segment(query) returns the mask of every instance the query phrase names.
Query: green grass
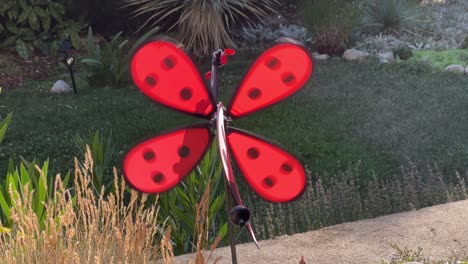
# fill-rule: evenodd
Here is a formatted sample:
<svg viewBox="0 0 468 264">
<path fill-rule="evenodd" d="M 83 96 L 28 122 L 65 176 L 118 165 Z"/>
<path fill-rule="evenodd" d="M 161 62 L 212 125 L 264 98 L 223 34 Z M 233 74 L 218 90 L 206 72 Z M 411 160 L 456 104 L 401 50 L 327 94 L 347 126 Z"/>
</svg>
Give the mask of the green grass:
<svg viewBox="0 0 468 264">
<path fill-rule="evenodd" d="M 353 63 L 333 61 L 316 63 L 312 80 L 305 88 L 288 100 L 266 110 L 236 121 L 232 125 L 255 132 L 280 144 L 297 155 L 314 172 L 333 174 L 361 161 L 361 179 L 368 180 L 374 170 L 378 178 L 399 174 L 399 166 L 411 161 L 424 166 L 426 162 L 437 162 L 441 169 L 450 171 L 451 176 L 456 168 L 463 172 L 468 166 L 468 121 L 468 93 L 466 76 L 431 72 L 412 65 L 382 65 L 372 61 Z M 123 157 L 131 146 L 166 129 L 201 121 L 184 115 L 155 104 L 133 87 L 126 89 L 94 89 L 78 86 L 79 95 L 52 95 L 47 92 L 54 81 L 31 82 L 29 87 L 10 91 L 0 97 L 0 116 L 13 111 L 14 116 L 0 150 L 0 175 L 4 174 L 8 157 L 18 160 L 20 155 L 28 160 L 37 159 L 44 160 L 49 156 L 52 171 L 65 171 L 72 167 L 72 157 L 81 155 L 72 138 L 76 133 L 86 137 L 98 129 L 106 133 L 112 130 L 112 137 L 116 150 L 113 164 L 119 166 Z M 252 58 L 234 56 L 222 71 L 220 92 L 225 102 L 239 82 Z"/>
<path fill-rule="evenodd" d="M 446 50 L 442 51 L 428 50 L 414 51 L 414 59 L 418 61 L 423 61 L 427 62 L 437 70 L 442 71 L 448 66 L 455 64 L 466 66 L 468 65 L 468 49 L 456 49 L 452 50 Z"/>
</svg>

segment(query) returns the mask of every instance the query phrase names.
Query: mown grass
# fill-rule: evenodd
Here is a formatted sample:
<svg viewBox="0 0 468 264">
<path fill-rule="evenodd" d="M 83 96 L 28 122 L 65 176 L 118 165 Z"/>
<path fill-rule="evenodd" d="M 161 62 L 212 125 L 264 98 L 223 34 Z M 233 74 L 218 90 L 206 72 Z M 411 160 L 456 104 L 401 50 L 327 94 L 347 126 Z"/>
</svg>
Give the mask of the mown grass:
<svg viewBox="0 0 468 264">
<path fill-rule="evenodd" d="M 468 162 L 468 139 L 465 135 L 468 128 L 466 103 L 468 99 L 467 80 L 465 76 L 433 72 L 417 64 L 403 65 L 382 65 L 372 61 L 361 63 L 350 63 L 333 61 L 315 63 L 313 78 L 305 88 L 288 100 L 266 110 L 232 123 L 232 125 L 255 132 L 279 143 L 297 155 L 314 172 L 333 174 L 354 165 L 361 160 L 361 178 L 367 181 L 374 171 L 380 179 L 399 173 L 399 166 L 410 161 L 422 166 L 429 162 L 438 162 L 439 168 L 452 174 L 456 170 L 464 171 Z M 96 89 L 80 86 L 78 95 L 52 95 L 47 92 L 54 81 L 31 82 L 29 87 L 9 91 L 0 97 L 0 117 L 11 111 L 15 113 L 4 143 L 0 150 L 0 174 L 5 171 L 8 157 L 18 160 L 20 155 L 28 160 L 35 158 L 44 160 L 49 157 L 56 172 L 72 167 L 72 158 L 80 153 L 72 139 L 72 135 L 88 136 L 98 129 L 107 133 L 112 130 L 114 143 L 117 150 L 113 163 L 119 165 L 123 156 L 132 145 L 169 128 L 201 121 L 172 111 L 153 103 L 132 86 L 127 89 Z M 233 90 L 240 81 L 253 56 L 249 55 L 244 57 L 234 57 L 221 73 L 221 95 L 226 102 Z"/>
</svg>

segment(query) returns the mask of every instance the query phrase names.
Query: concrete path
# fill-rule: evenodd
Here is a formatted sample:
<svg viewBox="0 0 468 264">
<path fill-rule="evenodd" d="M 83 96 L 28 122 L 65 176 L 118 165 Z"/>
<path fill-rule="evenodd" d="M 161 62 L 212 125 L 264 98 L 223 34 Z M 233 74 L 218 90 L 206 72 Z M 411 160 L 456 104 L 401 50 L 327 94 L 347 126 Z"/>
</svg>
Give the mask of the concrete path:
<svg viewBox="0 0 468 264">
<path fill-rule="evenodd" d="M 394 242 L 401 248 L 407 247 L 415 250 L 419 247 L 423 248 L 423 255 L 435 260 L 446 259 L 454 252 L 468 252 L 468 200 L 425 208 L 420 210 L 407 212 L 365 220 L 341 224 L 305 233 L 288 236 L 282 236 L 272 240 L 260 241 L 261 250 L 257 250 L 253 243 L 237 245 L 238 264 L 249 264 L 298 263 L 302 255 L 308 263 L 379 263 L 383 260 L 389 261 L 396 251 L 389 245 Z M 212 255 L 212 259 L 222 255 L 221 263 L 231 263 L 230 248 L 226 247 L 217 249 Z M 175 263 L 189 263 L 191 255 L 177 256 Z"/>
</svg>

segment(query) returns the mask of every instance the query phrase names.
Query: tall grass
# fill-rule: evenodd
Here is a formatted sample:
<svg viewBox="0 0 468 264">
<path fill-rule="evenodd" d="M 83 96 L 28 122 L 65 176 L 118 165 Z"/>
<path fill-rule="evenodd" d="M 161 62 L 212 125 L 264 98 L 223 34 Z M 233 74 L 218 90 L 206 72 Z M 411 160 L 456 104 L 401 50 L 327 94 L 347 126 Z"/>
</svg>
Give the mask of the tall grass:
<svg viewBox="0 0 468 264">
<path fill-rule="evenodd" d="M 173 263 L 174 252 L 170 226 L 165 230 L 166 222 L 158 221 L 159 208 L 157 201 L 148 205 L 148 196 L 126 188 L 125 183 L 114 168 L 113 173 L 114 177 L 112 189 L 107 192 L 104 186 L 98 194 L 92 183 L 94 165 L 90 149 L 88 146 L 84 161 L 81 165 L 75 158 L 75 177 L 73 187 L 66 189 L 60 175 L 56 176 L 51 196 L 44 204 L 47 218 L 41 223 L 35 210 L 34 195 L 35 191 L 26 183 L 21 191 L 9 187 L 10 196 L 19 198 L 13 200 L 10 208 L 11 228 L 5 228 L 0 222 L 0 258 L 3 263 L 153 263 L 159 259 L 164 263 Z M 196 206 L 194 242 L 196 245 L 193 263 L 201 264 L 211 260 L 211 256 L 206 257 L 204 249 L 211 243 L 211 252 L 218 246 L 222 238 L 219 234 L 212 242 L 209 235 L 210 220 L 209 216 L 211 184 L 209 181 L 200 201 Z M 40 174 L 44 175 L 42 169 L 36 166 Z"/>
<path fill-rule="evenodd" d="M 252 219 L 252 226 L 257 232 L 259 239 L 269 239 L 281 235 L 298 233 L 317 229 L 341 223 L 418 209 L 429 206 L 466 199 L 468 198 L 467 187 L 468 173 L 462 174 L 455 172 L 456 181 L 450 183 L 443 180 L 445 177 L 436 165 L 428 165 L 425 170 L 418 169 L 413 163 L 406 167 L 401 167 L 401 174 L 379 181 L 376 175 L 366 183 L 362 184 L 358 183 L 360 168 L 356 167 L 334 176 L 332 181 L 325 181 L 330 177 L 326 175 L 315 175 L 309 184 L 303 196 L 293 203 L 283 204 L 274 204 L 266 202 L 252 194 L 247 196 L 247 203 L 254 215 Z"/>
<path fill-rule="evenodd" d="M 11 208 L 11 217 L 13 224 L 11 230 L 3 231 L 0 235 L 0 258 L 3 263 L 148 263 L 159 256 L 158 243 L 164 223 L 157 223 L 158 208 L 156 204 L 145 206 L 147 195 L 141 195 L 134 191 L 127 193 L 124 182 L 114 169 L 114 191 L 104 196 L 104 188 L 100 194 L 96 194 L 91 182 L 93 162 L 89 151 L 82 168 L 75 159 L 75 178 L 73 188 L 65 189 L 60 174 L 55 179 L 53 196 L 45 205 L 47 213 L 47 218 L 42 229 L 34 210 L 33 193 L 26 185 L 23 191 L 23 199 L 16 199 Z"/>
</svg>

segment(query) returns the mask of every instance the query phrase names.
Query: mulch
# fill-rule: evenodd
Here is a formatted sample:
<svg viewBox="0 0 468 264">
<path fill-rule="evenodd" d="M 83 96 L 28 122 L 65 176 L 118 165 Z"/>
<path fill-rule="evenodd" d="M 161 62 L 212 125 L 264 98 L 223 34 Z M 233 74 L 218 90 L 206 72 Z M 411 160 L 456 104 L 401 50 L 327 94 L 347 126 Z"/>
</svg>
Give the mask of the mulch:
<svg viewBox="0 0 468 264">
<path fill-rule="evenodd" d="M 23 86 L 30 80 L 44 80 L 50 75 L 58 64 L 58 58 L 50 56 L 37 55 L 32 57 L 30 60 L 25 60 L 13 52 L 5 51 L 0 51 L 0 60 L 2 65 L 0 65 L 0 86 L 5 90 L 21 88 Z M 20 70 L 10 70 L 13 68 L 17 68 Z"/>
</svg>

